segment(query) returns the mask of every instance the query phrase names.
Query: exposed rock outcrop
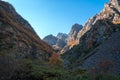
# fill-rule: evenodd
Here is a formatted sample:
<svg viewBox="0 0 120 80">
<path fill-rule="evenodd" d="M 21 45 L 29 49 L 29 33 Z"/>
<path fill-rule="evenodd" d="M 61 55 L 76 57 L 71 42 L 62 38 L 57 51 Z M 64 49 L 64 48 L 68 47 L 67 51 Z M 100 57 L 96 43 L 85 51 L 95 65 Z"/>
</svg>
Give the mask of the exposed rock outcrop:
<svg viewBox="0 0 120 80">
<path fill-rule="evenodd" d="M 42 39 L 51 46 L 56 45 L 58 38 L 56 38 L 56 37 L 52 35 L 49 35 L 44 38 Z"/>
<path fill-rule="evenodd" d="M 67 44 L 71 46 L 72 47 L 76 44 L 78 43 L 75 43 L 74 45 L 74 43 L 77 39 L 78 32 L 83 28 L 83 26 L 78 24 L 74 24 L 72 27 L 70 32 L 69 33 L 69 37 L 67 39 Z"/>
<path fill-rule="evenodd" d="M 70 65 L 74 66 L 78 64 L 79 65 L 78 63 L 80 62 L 81 64 L 81 59 L 85 58 L 86 59 L 88 58 L 85 56 L 89 56 L 90 59 L 90 52 L 94 51 L 99 45 L 104 44 L 105 41 L 110 39 L 111 35 L 115 33 L 116 32 L 118 32 L 119 35 L 120 29 L 120 13 L 119 9 L 120 11 L 120 7 L 119 3 L 120 4 L 119 0 L 110 0 L 110 2 L 105 4 L 105 5 L 104 9 L 99 13 L 101 14 L 98 14 L 88 20 L 88 21 L 85 25 L 79 32 L 77 36 L 77 37 L 79 40 L 79 45 L 76 46 L 69 51 L 64 54 L 63 55 L 64 61 L 65 59 L 65 64 L 67 64 L 67 66 L 71 66 Z M 108 54 L 111 55 L 113 51 L 109 52 L 108 50 Z M 109 60 L 110 58 L 106 56 L 106 60 Z M 120 55 L 119 53 L 117 54 L 113 54 L 117 56 Z M 119 62 L 120 64 L 119 59 L 118 61 L 116 57 L 116 62 Z M 117 66 L 116 69 L 118 69 L 118 65 L 115 66 Z M 116 73 L 119 73 L 119 71 L 116 71 Z M 103 59 L 102 57 L 101 55 L 101 59 Z M 107 45 L 111 46 L 110 44 Z M 113 57 L 111 56 L 110 56 L 111 58 Z M 94 65 L 96 64 L 97 66 L 96 62 Z"/>
<path fill-rule="evenodd" d="M 67 43 L 64 48 L 60 51 L 60 55 L 61 54 L 69 50 L 74 46 L 78 44 L 78 36 L 77 38 L 78 33 L 83 27 L 83 26 L 78 24 L 74 24 L 71 29 L 68 35 L 67 42 Z"/>
<path fill-rule="evenodd" d="M 83 26 L 78 24 L 74 24 L 71 29 L 68 35 L 64 33 L 58 33 L 57 37 L 53 36 L 54 35 L 49 35 L 42 39 L 44 40 L 44 41 L 48 43 L 48 44 L 54 48 L 54 50 L 55 50 L 59 53 L 57 54 L 61 54 L 71 49 L 71 48 L 79 43 L 79 39 L 78 41 L 79 38 L 77 37 L 78 33 L 82 28 Z"/>
<path fill-rule="evenodd" d="M 36 59 L 40 61 L 48 61 L 49 57 L 54 53 L 54 50 L 46 43 L 39 38 L 29 23 L 18 14 L 13 7 L 13 6 L 6 2 L 4 2 L 0 0 L 0 80 L 17 80 L 13 78 L 18 78 L 17 74 L 21 73 L 22 69 L 24 71 L 26 71 L 23 64 L 26 63 L 24 60 L 28 61 L 34 59 Z M 12 78 L 14 79 L 11 79 Z"/>
<path fill-rule="evenodd" d="M 38 54 L 40 49 L 40 51 L 43 51 L 43 53 L 52 53 L 52 48 L 39 38 L 33 29 L 28 22 L 24 19 L 18 14 L 17 13 L 14 8 L 10 4 L 6 2 L 0 1 L 0 31 L 1 35 L 0 33 L 1 37 L 0 39 L 1 41 L 1 46 L 0 46 L 1 48 L 0 49 L 2 50 L 9 48 L 7 49 L 12 48 L 16 48 L 14 49 L 19 50 L 16 52 L 22 52 L 22 51 L 18 49 L 22 48 L 20 49 L 32 50 L 32 48 L 36 49 L 37 50 L 38 48 Z M 24 53 L 25 52 L 21 53 L 24 54 Z M 29 51 L 28 52 L 29 54 Z"/>
<path fill-rule="evenodd" d="M 67 37 L 68 39 L 68 34 L 62 33 L 58 33 L 57 36 L 57 38 L 63 40 L 66 44 Z"/>
<path fill-rule="evenodd" d="M 66 44 L 66 40 L 68 36 L 67 34 L 63 33 L 58 33 L 57 37 L 53 36 L 54 35 L 49 35 L 42 39 L 51 46 L 52 46 L 55 51 L 56 49 L 56 52 L 59 52 Z"/>
<path fill-rule="evenodd" d="M 99 73 L 97 72 L 106 73 L 115 73 L 120 74 L 120 66 L 119 68 L 120 64 L 120 32 L 116 32 L 118 33 L 114 33 L 109 40 L 106 41 L 101 45 L 97 48 L 91 52 L 90 51 L 90 56 L 85 56 L 87 57 L 83 58 L 83 62 L 81 66 L 89 71 L 89 72 L 94 73 Z M 113 46 L 110 46 L 111 45 Z"/>
</svg>

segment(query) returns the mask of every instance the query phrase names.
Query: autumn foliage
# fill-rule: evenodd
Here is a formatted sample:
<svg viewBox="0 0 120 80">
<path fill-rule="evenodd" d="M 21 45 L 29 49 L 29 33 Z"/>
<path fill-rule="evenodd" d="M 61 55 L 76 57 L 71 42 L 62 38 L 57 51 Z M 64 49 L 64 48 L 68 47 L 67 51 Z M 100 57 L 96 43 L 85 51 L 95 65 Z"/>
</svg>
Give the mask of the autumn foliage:
<svg viewBox="0 0 120 80">
<path fill-rule="evenodd" d="M 61 58 L 59 54 L 53 53 L 51 57 L 49 59 L 50 64 L 54 64 L 54 65 L 59 67 L 63 66 L 63 60 Z"/>
</svg>

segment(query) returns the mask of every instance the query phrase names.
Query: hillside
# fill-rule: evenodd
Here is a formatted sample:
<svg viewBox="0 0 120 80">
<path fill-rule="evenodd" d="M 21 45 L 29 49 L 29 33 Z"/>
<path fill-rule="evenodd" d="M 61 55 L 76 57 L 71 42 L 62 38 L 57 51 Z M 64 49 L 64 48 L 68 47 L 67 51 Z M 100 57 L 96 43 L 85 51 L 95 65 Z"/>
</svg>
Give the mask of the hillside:
<svg viewBox="0 0 120 80">
<path fill-rule="evenodd" d="M 74 24 L 71 29 L 68 35 L 64 33 L 60 33 L 59 32 L 57 36 L 50 35 L 46 36 L 43 40 L 37 35 L 35 31 L 32 27 L 27 20 L 25 20 L 22 16 L 17 13 L 15 9 L 10 3 L 0 0 L 0 80 L 120 80 L 120 1 L 118 0 L 110 0 L 110 2 L 106 3 L 102 11 L 98 14 L 90 18 L 83 27 L 82 25 L 78 24 Z"/>
<path fill-rule="evenodd" d="M 32 69 L 29 69 L 28 64 L 30 64 L 32 62 L 34 63 L 36 61 L 44 62 L 48 62 L 48 61 L 51 56 L 51 55 L 55 53 L 53 49 L 46 43 L 40 39 L 34 30 L 29 23 L 18 14 L 15 10 L 12 5 L 6 2 L 0 1 L 0 80 L 15 80 L 19 78 L 20 80 L 23 76 L 21 75 L 28 73 L 26 72 Z"/>
<path fill-rule="evenodd" d="M 119 68 L 120 62 L 120 32 L 117 32 L 113 34 L 112 35 L 109 40 L 106 41 L 94 50 L 92 52 L 91 51 L 89 55 L 80 60 L 77 60 L 83 62 L 81 66 L 87 69 L 89 69 L 87 70 L 93 73 L 96 73 L 100 71 L 102 73 L 116 73 L 120 74 L 120 66 Z"/>
<path fill-rule="evenodd" d="M 77 39 L 78 32 L 84 27 L 82 25 L 75 23 L 77 24 L 74 24 L 71 28 L 70 33 L 69 31 L 68 37 L 66 41 L 66 44 L 63 48 L 59 53 L 62 54 L 67 51 L 68 51 L 73 47 L 78 44 L 78 39 L 77 41 L 78 37 Z"/>
<path fill-rule="evenodd" d="M 105 41 L 110 39 L 113 33 L 114 34 L 116 32 L 120 33 L 120 22 L 119 24 L 120 17 L 120 13 L 119 15 L 120 9 L 120 5 L 118 4 L 120 4 L 119 0 L 111 0 L 110 2 L 105 4 L 104 9 L 98 14 L 89 19 L 87 23 L 85 25 L 79 32 L 77 36 L 79 43 L 79 44 L 63 54 L 63 59 L 66 61 L 64 62 L 67 68 L 76 68 L 72 66 L 79 65 L 81 63 L 81 59 L 86 58 L 84 59 L 88 59 L 85 57 L 90 56 L 88 57 L 92 56 L 89 54 L 102 44 L 104 43 L 105 45 Z M 109 54 L 111 54 L 112 51 L 108 53 Z M 119 73 L 117 70 L 116 73 Z M 102 56 L 100 56 L 101 58 L 102 60 Z M 109 58 L 105 58 L 109 60 Z M 118 69 L 118 67 L 115 68 Z M 120 54 L 115 54 L 118 55 Z M 96 65 L 98 64 L 93 64 Z M 109 46 L 111 46 L 110 44 Z M 82 62 L 84 62 L 83 60 Z M 104 48 L 103 49 L 104 51 Z M 119 60 L 118 61 L 119 63 Z"/>
</svg>

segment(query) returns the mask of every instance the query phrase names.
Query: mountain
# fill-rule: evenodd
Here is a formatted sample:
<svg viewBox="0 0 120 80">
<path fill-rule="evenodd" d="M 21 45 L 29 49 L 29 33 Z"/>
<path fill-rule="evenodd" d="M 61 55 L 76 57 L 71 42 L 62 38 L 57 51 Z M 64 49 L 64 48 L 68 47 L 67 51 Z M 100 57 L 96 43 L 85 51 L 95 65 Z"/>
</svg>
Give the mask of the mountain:
<svg viewBox="0 0 120 80">
<path fill-rule="evenodd" d="M 54 51 L 55 49 L 57 53 L 59 51 L 66 45 L 66 40 L 68 36 L 67 34 L 63 33 L 58 33 L 56 37 L 52 35 L 49 35 L 44 38 L 43 37 L 43 41 L 44 41 L 49 44 L 49 45 L 53 47 Z"/>
<path fill-rule="evenodd" d="M 79 40 L 78 42 L 78 36 L 77 38 L 78 33 L 82 28 L 83 26 L 76 23 L 76 24 L 73 25 L 68 35 L 64 33 L 58 33 L 56 37 L 52 35 L 49 35 L 43 38 L 43 42 L 44 41 L 54 48 L 54 50 L 55 50 L 59 53 L 57 54 L 61 54 L 69 50 L 74 46 L 78 44 Z"/>
<path fill-rule="evenodd" d="M 78 44 L 78 40 L 77 36 L 79 31 L 83 28 L 83 26 L 78 24 L 74 24 L 71 29 L 68 35 L 68 37 L 66 41 L 67 44 L 65 46 L 60 52 L 61 54 L 69 50 L 74 46 Z"/>
<path fill-rule="evenodd" d="M 18 14 L 15 10 L 12 5 L 6 2 L 0 0 L 0 80 L 119 80 L 120 78 L 119 73 L 120 75 L 120 20 L 120 1 L 118 0 L 110 0 L 110 2 L 105 4 L 105 6 L 103 10 L 98 14 L 89 19 L 87 23 L 86 23 L 84 27 L 78 24 L 73 25 L 69 35 L 62 33 L 58 33 L 57 37 L 50 35 L 44 38 L 46 42 L 40 39 L 34 30 L 29 23 Z M 55 53 L 53 49 L 54 48 L 55 49 L 61 50 L 61 49 L 66 51 L 63 55 L 62 53 L 62 60 L 60 55 Z M 68 48 L 67 50 L 63 48 Z M 112 75 L 114 74 L 119 74 L 117 75 Z"/>
<path fill-rule="evenodd" d="M 51 46 L 56 44 L 58 38 L 56 38 L 56 37 L 52 35 L 49 35 L 44 38 L 42 39 Z"/>
<path fill-rule="evenodd" d="M 74 45 L 75 44 L 71 44 L 74 43 L 75 40 L 77 40 L 77 36 L 79 31 L 83 28 L 83 26 L 78 24 L 74 24 L 71 29 L 69 33 L 68 39 L 67 40 L 67 44 L 71 46 L 72 48 Z"/>
<path fill-rule="evenodd" d="M 66 40 L 68 37 L 68 35 L 64 33 L 58 33 L 57 36 L 57 38 L 63 40 L 65 43 L 66 41 Z"/>
<path fill-rule="evenodd" d="M 110 73 L 119 74 L 120 72 L 120 66 L 119 68 L 120 62 L 120 32 L 115 32 L 117 33 L 113 33 L 110 38 L 110 39 L 106 41 L 94 50 L 91 52 L 90 53 L 90 54 L 82 59 L 83 61 L 82 65 L 79 67 L 83 66 L 82 67 L 87 69 L 89 72 L 96 73 L 100 71 L 102 73 L 107 73 L 105 72 Z M 110 46 L 111 45 L 113 46 Z"/>
<path fill-rule="evenodd" d="M 118 64 L 116 64 L 116 62 L 119 63 L 120 63 L 119 59 L 116 58 L 116 56 L 120 57 L 120 50 L 115 46 L 113 46 L 113 49 L 111 48 L 100 47 L 100 50 L 94 51 L 95 50 L 100 46 L 107 46 L 105 47 L 112 46 L 113 45 L 108 43 L 113 43 L 113 39 L 114 40 L 120 41 L 117 39 L 116 38 L 118 37 L 114 37 L 111 35 L 118 36 L 119 36 L 120 30 L 120 1 L 118 0 L 110 0 L 110 2 L 105 4 L 105 6 L 103 10 L 98 14 L 89 19 L 88 21 L 83 28 L 79 31 L 77 36 L 79 44 L 75 46 L 70 50 L 66 52 L 62 55 L 65 62 L 64 62 L 66 66 L 64 67 L 70 68 L 81 67 L 82 63 L 84 63 L 84 60 L 86 66 L 82 67 L 88 70 L 92 69 L 97 67 L 95 65 L 99 64 L 98 61 L 100 62 L 104 61 L 104 55 L 103 57 L 104 53 L 105 55 L 106 60 L 105 61 L 109 61 L 114 62 L 115 59 L 115 65 L 114 63 L 113 67 L 117 70 L 116 71 L 112 71 L 112 69 L 108 69 L 107 71 L 112 73 L 113 72 L 117 74 L 119 74 L 120 71 L 118 70 L 119 68 Z M 98 71 L 99 69 L 98 73 L 102 72 L 102 68 L 97 66 Z M 115 41 L 114 43 L 119 47 L 119 43 L 118 45 Z M 95 59 L 91 58 L 94 56 L 97 58 Z M 87 65 L 89 66 L 89 63 L 92 67 L 87 67 Z M 116 51 L 113 50 L 117 50 L 118 53 L 116 55 Z M 113 54 L 115 57 L 109 55 Z M 92 61 L 95 64 L 92 65 Z M 95 54 L 90 54 L 93 52 Z M 99 56 L 98 60 L 97 57 L 97 56 Z M 95 63 L 93 61 L 96 60 Z M 106 54 L 105 53 L 104 51 L 106 51 Z M 116 33 L 116 35 L 113 34 Z M 102 63 L 105 64 L 107 63 Z M 100 58 L 102 59 L 99 59 Z"/>
<path fill-rule="evenodd" d="M 29 23 L 18 14 L 15 10 L 12 5 L 6 2 L 0 1 L 0 80 L 17 80 L 19 76 L 19 79 L 21 80 L 23 80 L 24 79 L 20 79 L 21 78 L 20 75 L 23 77 L 22 75 L 26 74 L 27 70 L 33 70 L 29 68 L 31 65 L 32 61 L 36 60 L 41 61 L 45 61 L 45 62 L 49 60 L 50 56 L 54 53 L 55 53 L 53 49 L 46 43 L 40 39 L 34 30 Z"/>
</svg>

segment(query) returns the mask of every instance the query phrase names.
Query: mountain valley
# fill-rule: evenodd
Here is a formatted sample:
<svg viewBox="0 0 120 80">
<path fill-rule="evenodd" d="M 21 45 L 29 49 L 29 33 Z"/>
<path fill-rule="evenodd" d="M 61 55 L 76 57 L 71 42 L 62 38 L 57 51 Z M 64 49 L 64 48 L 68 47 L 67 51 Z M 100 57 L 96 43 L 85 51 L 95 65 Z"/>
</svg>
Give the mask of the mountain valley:
<svg viewBox="0 0 120 80">
<path fill-rule="evenodd" d="M 89 19 L 83 27 L 82 25 L 75 23 L 77 24 L 72 25 L 71 29 L 69 33 L 64 33 L 58 32 L 57 36 L 51 35 L 53 34 L 48 35 L 42 39 L 40 38 L 30 24 L 22 16 L 17 13 L 15 9 L 10 3 L 3 1 L 0 0 L 0 80 L 120 80 L 120 1 L 118 0 L 111 0 L 107 3 L 105 3 L 103 10 Z"/>
</svg>

